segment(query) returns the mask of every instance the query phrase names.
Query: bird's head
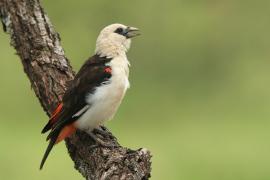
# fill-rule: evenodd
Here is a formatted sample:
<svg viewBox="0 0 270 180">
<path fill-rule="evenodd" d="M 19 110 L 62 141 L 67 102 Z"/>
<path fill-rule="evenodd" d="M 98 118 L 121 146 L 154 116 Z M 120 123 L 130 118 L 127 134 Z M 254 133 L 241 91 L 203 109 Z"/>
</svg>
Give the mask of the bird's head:
<svg viewBox="0 0 270 180">
<path fill-rule="evenodd" d="M 100 33 L 97 39 L 96 46 L 96 54 L 100 55 L 101 56 L 105 56 L 109 58 L 113 58 L 115 57 L 126 53 L 130 47 L 131 42 L 131 38 L 132 38 L 139 35 L 139 30 L 136 28 L 128 26 L 121 24 L 111 24 L 113 25 L 106 26 Z"/>
</svg>

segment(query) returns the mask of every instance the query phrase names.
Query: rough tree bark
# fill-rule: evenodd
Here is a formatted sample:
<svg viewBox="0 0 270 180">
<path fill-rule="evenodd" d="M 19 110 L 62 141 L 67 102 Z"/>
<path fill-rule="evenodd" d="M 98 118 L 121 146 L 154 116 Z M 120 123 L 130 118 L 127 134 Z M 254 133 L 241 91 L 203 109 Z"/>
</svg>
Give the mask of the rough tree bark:
<svg viewBox="0 0 270 180">
<path fill-rule="evenodd" d="M 66 87 L 67 82 L 74 78 L 74 73 L 68 59 L 65 57 L 63 49 L 60 44 L 60 38 L 53 28 L 51 23 L 40 4 L 39 0 L 0 0 L 0 18 L 2 22 L 4 31 L 11 35 L 11 44 L 16 50 L 22 62 L 25 72 L 30 80 L 32 88 L 39 100 L 45 112 L 50 115 L 61 99 Z M 66 140 L 66 145 L 71 158 L 74 162 L 76 169 L 88 180 L 103 179 L 101 180 L 128 179 L 133 180 L 146 179 L 150 178 L 151 164 L 150 160 L 151 156 L 149 151 L 145 149 L 133 150 L 121 147 L 107 148 L 97 146 L 87 134 L 81 131 L 77 131 L 76 134 Z M 101 140 L 112 145 L 119 145 L 115 137 L 109 131 L 105 129 L 106 136 L 98 135 Z"/>
</svg>

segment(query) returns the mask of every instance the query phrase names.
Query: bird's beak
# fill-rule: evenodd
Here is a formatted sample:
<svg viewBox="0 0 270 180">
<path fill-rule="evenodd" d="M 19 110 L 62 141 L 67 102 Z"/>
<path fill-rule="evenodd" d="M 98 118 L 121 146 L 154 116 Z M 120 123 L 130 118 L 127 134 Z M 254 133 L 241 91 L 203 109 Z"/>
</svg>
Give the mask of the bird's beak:
<svg viewBox="0 0 270 180">
<path fill-rule="evenodd" d="M 127 38 L 132 38 L 136 36 L 140 35 L 139 29 L 134 27 L 127 27 L 125 35 Z"/>
</svg>

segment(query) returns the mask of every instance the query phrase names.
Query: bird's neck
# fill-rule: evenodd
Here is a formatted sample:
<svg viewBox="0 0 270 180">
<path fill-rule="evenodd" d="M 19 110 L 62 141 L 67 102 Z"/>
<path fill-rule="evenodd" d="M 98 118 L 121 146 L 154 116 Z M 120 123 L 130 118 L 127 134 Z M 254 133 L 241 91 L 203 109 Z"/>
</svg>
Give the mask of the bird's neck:
<svg viewBox="0 0 270 180">
<path fill-rule="evenodd" d="M 126 52 L 128 51 L 129 47 L 129 46 L 117 42 L 105 41 L 97 41 L 95 53 L 101 56 L 102 57 L 112 58 L 121 57 L 126 57 Z"/>
<path fill-rule="evenodd" d="M 128 77 L 129 75 L 129 68 L 130 64 L 127 58 L 126 54 L 121 54 L 123 55 L 119 55 L 113 58 L 107 65 L 111 66 L 113 71 L 112 75 L 119 75 Z"/>
</svg>

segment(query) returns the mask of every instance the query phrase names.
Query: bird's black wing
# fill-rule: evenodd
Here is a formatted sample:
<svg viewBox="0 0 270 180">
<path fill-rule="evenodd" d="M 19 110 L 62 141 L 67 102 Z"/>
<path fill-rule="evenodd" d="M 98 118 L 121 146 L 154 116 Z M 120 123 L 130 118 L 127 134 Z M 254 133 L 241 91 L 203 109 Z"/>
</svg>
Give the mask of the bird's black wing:
<svg viewBox="0 0 270 180">
<path fill-rule="evenodd" d="M 87 104 L 85 100 L 87 95 L 93 93 L 97 87 L 109 80 L 112 74 L 104 70 L 111 67 L 106 65 L 111 59 L 104 57 L 99 57 L 98 55 L 94 55 L 86 61 L 79 71 L 76 75 L 73 81 L 71 81 L 63 97 L 62 102 L 63 106 L 59 114 L 55 123 L 48 123 L 47 127 L 45 126 L 42 132 L 44 133 L 51 129 L 59 128 L 75 121 L 71 117 L 86 106 Z"/>
<path fill-rule="evenodd" d="M 62 129 L 67 126 L 71 124 L 79 118 L 91 105 L 86 103 L 86 96 L 89 94 L 94 93 L 95 89 L 102 84 L 108 82 L 111 76 L 110 70 L 108 71 L 109 66 L 105 65 L 112 60 L 110 58 L 102 57 L 94 55 L 86 61 L 79 71 L 76 75 L 73 81 L 70 83 L 68 88 L 63 97 L 61 109 L 57 113 L 54 118 L 57 119 L 51 119 L 42 130 L 43 134 L 51 129 L 51 130 L 46 140 L 50 140 L 49 144 L 43 157 L 40 167 L 41 170 L 53 146 L 57 141 L 59 135 Z"/>
</svg>

